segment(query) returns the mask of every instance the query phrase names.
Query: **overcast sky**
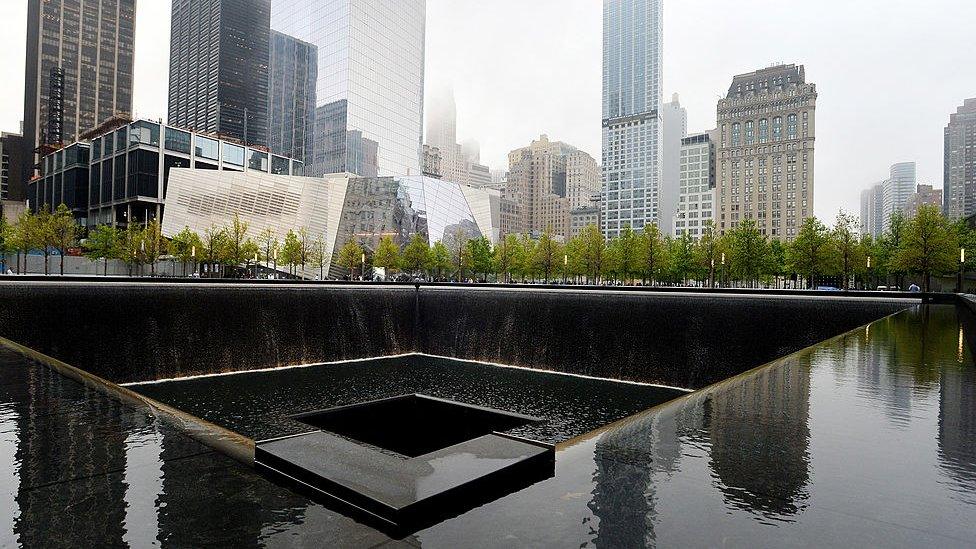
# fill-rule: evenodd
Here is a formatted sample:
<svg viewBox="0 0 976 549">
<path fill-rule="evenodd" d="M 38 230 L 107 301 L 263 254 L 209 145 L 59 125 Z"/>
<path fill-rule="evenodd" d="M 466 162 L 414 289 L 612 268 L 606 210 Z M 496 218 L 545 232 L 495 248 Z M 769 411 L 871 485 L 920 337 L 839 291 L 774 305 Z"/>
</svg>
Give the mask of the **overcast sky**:
<svg viewBox="0 0 976 549">
<path fill-rule="evenodd" d="M 807 79 L 818 85 L 815 213 L 830 221 L 841 206 L 857 214 L 859 190 L 885 177 L 892 162 L 917 161 L 919 181 L 941 186 L 943 129 L 950 113 L 968 97 L 976 97 L 975 33 L 976 1 L 970 0 L 721 0 L 666 0 L 664 12 L 664 100 L 677 92 L 688 111 L 690 132 L 714 128 L 716 100 L 727 90 L 732 76 L 779 62 L 805 64 Z M 505 168 L 507 151 L 527 144 L 541 133 L 577 146 L 600 160 L 600 124 L 602 0 L 428 0 L 427 49 L 427 90 L 452 84 L 457 99 L 459 139 L 474 138 L 482 144 L 482 161 L 494 168 Z M 135 82 L 135 113 L 154 118 L 165 117 L 168 70 L 169 0 L 138 0 Z M 23 112 L 23 54 L 27 0 L 0 0 L 0 33 L 5 43 L 0 62 L 0 129 L 16 131 Z"/>
</svg>

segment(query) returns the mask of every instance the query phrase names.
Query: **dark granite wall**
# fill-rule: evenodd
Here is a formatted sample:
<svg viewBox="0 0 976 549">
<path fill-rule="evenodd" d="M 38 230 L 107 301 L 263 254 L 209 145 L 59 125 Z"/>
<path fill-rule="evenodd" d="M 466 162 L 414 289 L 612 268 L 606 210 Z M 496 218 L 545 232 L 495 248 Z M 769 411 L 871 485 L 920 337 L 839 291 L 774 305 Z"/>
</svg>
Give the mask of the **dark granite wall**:
<svg viewBox="0 0 976 549">
<path fill-rule="evenodd" d="M 562 291 L 453 288 L 286 286 L 54 283 L 0 283 L 0 335 L 119 383 L 209 373 L 405 353 L 411 351 L 545 369 L 698 388 L 864 324 L 908 306 L 906 301 L 845 298 L 726 296 L 632 292 Z"/>
</svg>

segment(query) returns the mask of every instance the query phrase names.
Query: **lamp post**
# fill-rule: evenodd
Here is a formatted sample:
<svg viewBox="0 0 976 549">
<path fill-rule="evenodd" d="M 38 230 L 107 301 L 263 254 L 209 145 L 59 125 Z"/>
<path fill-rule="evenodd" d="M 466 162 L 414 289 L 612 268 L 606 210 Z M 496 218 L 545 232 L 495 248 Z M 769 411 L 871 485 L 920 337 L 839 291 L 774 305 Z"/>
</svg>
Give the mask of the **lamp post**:
<svg viewBox="0 0 976 549">
<path fill-rule="evenodd" d="M 274 278 L 277 279 L 277 264 L 278 254 L 278 250 L 276 247 L 273 252 Z"/>
<path fill-rule="evenodd" d="M 365 262 L 366 258 L 365 253 L 364 251 L 361 255 L 361 265 L 362 263 L 361 272 L 361 280 L 365 281 Z"/>
<path fill-rule="evenodd" d="M 965 248 L 960 248 L 959 264 L 959 268 L 957 290 L 958 293 L 963 293 L 963 285 L 964 269 L 966 258 L 966 252 Z"/>
<path fill-rule="evenodd" d="M 254 275 L 254 280 L 258 279 L 259 257 L 259 256 L 258 252 L 255 252 L 254 259 L 255 264 Z"/>
<path fill-rule="evenodd" d="M 871 255 L 867 256 L 867 262 L 866 266 L 868 272 L 866 278 L 867 278 L 867 282 L 870 282 L 871 278 L 871 274 L 872 260 Z M 868 290 L 870 290 L 870 284 L 868 284 Z"/>
<path fill-rule="evenodd" d="M 191 246 L 191 261 L 193 265 L 193 272 L 195 273 L 197 269 L 196 260 L 195 261 L 196 250 L 195 246 Z"/>
<path fill-rule="evenodd" d="M 564 260 L 563 264 L 564 268 L 564 274 L 563 285 L 567 284 L 568 280 L 568 254 L 564 254 Z"/>
<path fill-rule="evenodd" d="M 715 260 L 713 256 L 710 261 L 709 284 L 710 289 L 715 287 L 715 279 L 714 275 L 715 269 Z"/>
<path fill-rule="evenodd" d="M 720 286 L 724 285 L 725 281 L 725 266 L 726 256 L 724 252 L 722 252 L 721 255 L 721 277 L 722 281 L 720 282 Z"/>
</svg>

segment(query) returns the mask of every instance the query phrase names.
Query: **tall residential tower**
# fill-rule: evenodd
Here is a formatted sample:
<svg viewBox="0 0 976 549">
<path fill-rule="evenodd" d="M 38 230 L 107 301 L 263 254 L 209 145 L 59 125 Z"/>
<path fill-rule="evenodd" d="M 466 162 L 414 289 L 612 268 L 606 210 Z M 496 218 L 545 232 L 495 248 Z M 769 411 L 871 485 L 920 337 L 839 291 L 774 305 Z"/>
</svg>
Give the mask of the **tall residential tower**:
<svg viewBox="0 0 976 549">
<path fill-rule="evenodd" d="M 268 103 L 270 19 L 271 9 L 270 0 L 173 0 L 172 11 L 168 123 L 191 130 L 212 133 L 257 145 L 268 146 Z"/>
<path fill-rule="evenodd" d="M 660 221 L 659 198 L 661 134 L 662 0 L 604 0 L 603 29 L 602 172 L 602 228 L 605 235 L 612 238 L 627 226 L 637 229 Z"/>
<path fill-rule="evenodd" d="M 272 28 L 319 47 L 313 152 L 307 171 L 311 175 L 317 176 L 332 172 L 349 172 L 364 176 L 381 175 L 420 175 L 422 152 L 426 0 L 272 0 Z"/>
<path fill-rule="evenodd" d="M 718 170 L 717 189 L 718 209 L 717 230 L 724 233 L 751 219 L 762 234 L 771 238 L 786 241 L 794 238 L 803 219 L 813 215 L 814 185 L 814 160 L 816 85 L 806 82 L 804 67 L 790 64 L 775 66 L 735 76 L 725 98 L 719 100 L 717 107 L 717 121 L 719 128 L 716 165 Z"/>
<path fill-rule="evenodd" d="M 57 145 L 74 141 L 79 135 L 118 113 L 131 113 L 136 0 L 28 0 L 28 12 L 23 137 L 27 150 L 23 156 L 34 165 L 34 149 L 43 144 Z"/>
<path fill-rule="evenodd" d="M 965 100 L 955 113 L 951 114 L 949 122 L 944 131 L 944 175 L 943 194 L 945 214 L 953 219 L 966 217 L 976 213 L 976 97 Z"/>
</svg>

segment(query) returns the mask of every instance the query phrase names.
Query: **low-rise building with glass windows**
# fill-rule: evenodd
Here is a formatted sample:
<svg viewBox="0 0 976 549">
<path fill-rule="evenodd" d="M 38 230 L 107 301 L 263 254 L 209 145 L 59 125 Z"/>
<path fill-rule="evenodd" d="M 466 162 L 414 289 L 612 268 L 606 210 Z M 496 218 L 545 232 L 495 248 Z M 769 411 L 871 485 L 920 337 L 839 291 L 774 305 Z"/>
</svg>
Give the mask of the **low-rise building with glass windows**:
<svg viewBox="0 0 976 549">
<path fill-rule="evenodd" d="M 80 224 L 86 224 L 88 213 L 88 204 L 87 199 L 89 180 L 90 144 L 82 142 L 77 142 L 43 157 L 40 174 L 28 183 L 27 197 L 30 208 L 36 213 L 45 207 L 52 211 L 62 203 L 68 206 Z"/>
<path fill-rule="evenodd" d="M 33 200 L 39 206 L 46 203 L 54 207 L 62 201 L 69 205 L 87 225 L 112 224 L 125 227 L 129 222 L 143 223 L 162 216 L 169 174 L 172 168 L 188 168 L 202 170 L 255 171 L 279 175 L 302 175 L 305 169 L 302 162 L 255 148 L 147 120 L 132 121 L 116 119 L 85 135 L 87 142 L 79 142 L 47 156 L 42 161 L 44 186 L 34 190 Z M 76 164 L 83 164 L 88 173 L 83 181 L 65 171 Z"/>
<path fill-rule="evenodd" d="M 303 229 L 312 242 L 322 240 L 327 260 L 323 270 L 335 277 L 346 273 L 333 260 L 343 245 L 350 241 L 360 243 L 369 257 L 384 235 L 403 247 L 417 234 L 425 235 L 430 245 L 442 240 L 449 248 L 460 240 L 484 236 L 495 243 L 501 235 L 501 194 L 495 190 L 484 190 L 424 176 L 389 177 L 360 177 L 350 174 L 334 174 L 319 178 L 274 175 L 254 171 L 242 172 L 177 169 L 172 171 L 166 199 L 162 229 L 164 236 L 171 237 L 187 227 L 201 234 L 213 225 L 227 226 L 236 215 L 248 223 L 249 236 L 257 241 L 261 233 L 268 229 L 282 242 L 289 231 Z M 319 268 L 307 264 L 305 273 L 309 278 L 318 275 Z"/>
</svg>

